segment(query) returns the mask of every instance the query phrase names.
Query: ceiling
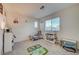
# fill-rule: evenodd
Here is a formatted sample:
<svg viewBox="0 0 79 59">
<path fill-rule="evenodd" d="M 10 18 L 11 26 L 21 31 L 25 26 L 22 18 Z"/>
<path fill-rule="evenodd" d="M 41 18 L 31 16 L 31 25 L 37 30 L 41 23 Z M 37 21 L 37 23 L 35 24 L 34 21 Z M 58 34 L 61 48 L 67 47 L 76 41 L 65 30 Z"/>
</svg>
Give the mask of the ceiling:
<svg viewBox="0 0 79 59">
<path fill-rule="evenodd" d="M 14 13 L 18 13 L 19 14 L 28 16 L 38 18 L 44 17 L 51 14 L 52 13 L 56 12 L 67 7 L 69 7 L 75 4 L 70 3 L 4 3 L 3 5 L 6 7 L 4 8 L 8 10 L 7 11 Z M 44 9 L 40 10 L 40 8 L 43 4 L 45 7 Z"/>
</svg>

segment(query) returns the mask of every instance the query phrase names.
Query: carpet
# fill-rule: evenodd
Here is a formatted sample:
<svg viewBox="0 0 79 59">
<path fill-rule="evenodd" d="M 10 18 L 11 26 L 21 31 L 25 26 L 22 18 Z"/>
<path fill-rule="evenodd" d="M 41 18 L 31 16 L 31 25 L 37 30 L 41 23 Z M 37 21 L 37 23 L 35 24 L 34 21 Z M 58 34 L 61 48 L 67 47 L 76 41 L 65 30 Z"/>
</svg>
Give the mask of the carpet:
<svg viewBox="0 0 79 59">
<path fill-rule="evenodd" d="M 48 50 L 40 45 L 41 44 L 37 44 L 33 46 L 27 48 L 28 53 L 31 55 L 44 55 L 48 53 Z"/>
</svg>

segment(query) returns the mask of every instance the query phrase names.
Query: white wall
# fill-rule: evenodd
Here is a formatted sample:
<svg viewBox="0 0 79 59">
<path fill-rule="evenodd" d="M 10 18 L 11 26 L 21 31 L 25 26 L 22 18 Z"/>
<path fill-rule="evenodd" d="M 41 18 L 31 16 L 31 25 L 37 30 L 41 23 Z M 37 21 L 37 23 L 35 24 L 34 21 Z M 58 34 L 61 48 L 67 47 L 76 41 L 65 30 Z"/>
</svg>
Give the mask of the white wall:
<svg viewBox="0 0 79 59">
<path fill-rule="evenodd" d="M 49 19 L 49 17 L 52 18 L 58 16 L 59 16 L 61 20 L 60 23 L 61 21 L 60 31 L 58 33 L 58 39 L 61 39 L 66 38 L 75 40 L 79 41 L 79 4 L 73 6 L 62 10 L 54 13 L 46 17 L 42 18 L 42 20 L 40 21 L 45 22 L 43 21 Z M 42 29 L 43 32 L 44 30 L 44 24 L 41 26 L 43 26 Z"/>
<path fill-rule="evenodd" d="M 29 23 L 28 21 L 25 23 L 23 23 L 19 26 L 15 28 L 16 27 L 12 28 L 12 29 L 14 33 L 16 36 L 15 42 L 20 42 L 21 41 L 28 40 L 28 36 L 31 35 L 32 35 L 38 30 L 36 29 L 35 29 L 34 25 L 34 21 L 30 21 Z"/>
</svg>

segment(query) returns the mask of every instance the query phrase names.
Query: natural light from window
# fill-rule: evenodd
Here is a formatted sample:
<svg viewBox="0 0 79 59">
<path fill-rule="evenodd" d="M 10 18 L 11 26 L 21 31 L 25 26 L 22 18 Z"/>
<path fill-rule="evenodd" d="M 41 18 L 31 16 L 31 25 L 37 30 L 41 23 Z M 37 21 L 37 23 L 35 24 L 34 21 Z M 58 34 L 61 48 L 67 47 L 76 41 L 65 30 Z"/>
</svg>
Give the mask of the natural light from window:
<svg viewBox="0 0 79 59">
<path fill-rule="evenodd" d="M 49 20 L 46 20 L 45 23 L 45 31 L 59 31 L 60 29 L 60 18 L 58 17 L 56 17 Z"/>
<path fill-rule="evenodd" d="M 34 23 L 34 27 L 37 28 L 38 28 L 38 22 L 36 20 Z"/>
</svg>

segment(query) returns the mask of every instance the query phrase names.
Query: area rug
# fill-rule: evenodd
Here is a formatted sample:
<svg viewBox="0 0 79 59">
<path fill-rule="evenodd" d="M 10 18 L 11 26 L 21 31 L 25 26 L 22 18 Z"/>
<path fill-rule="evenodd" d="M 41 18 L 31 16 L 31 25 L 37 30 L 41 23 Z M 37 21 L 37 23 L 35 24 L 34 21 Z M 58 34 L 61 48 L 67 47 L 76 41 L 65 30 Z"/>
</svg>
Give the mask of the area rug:
<svg viewBox="0 0 79 59">
<path fill-rule="evenodd" d="M 44 55 L 48 53 L 48 50 L 44 47 L 43 47 L 39 44 L 32 46 L 27 48 L 28 53 L 31 55 Z"/>
</svg>

